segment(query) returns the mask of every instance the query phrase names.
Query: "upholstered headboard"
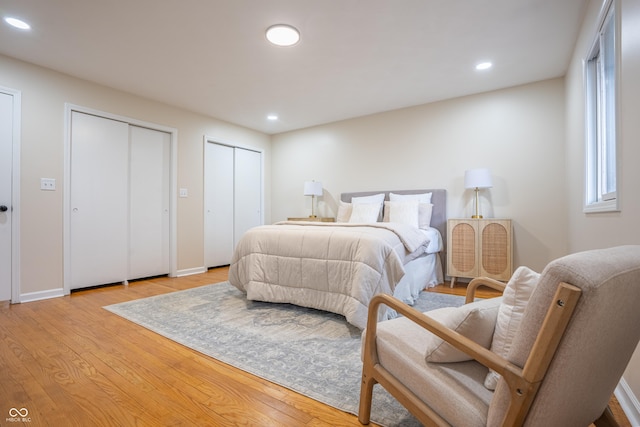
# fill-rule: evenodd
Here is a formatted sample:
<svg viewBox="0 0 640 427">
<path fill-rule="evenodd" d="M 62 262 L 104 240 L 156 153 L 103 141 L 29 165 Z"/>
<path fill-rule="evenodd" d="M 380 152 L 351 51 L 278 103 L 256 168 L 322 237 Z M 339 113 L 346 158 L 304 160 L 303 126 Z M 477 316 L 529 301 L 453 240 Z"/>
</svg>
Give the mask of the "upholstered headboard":
<svg viewBox="0 0 640 427">
<path fill-rule="evenodd" d="M 443 240 L 443 251 L 439 254 L 444 265 L 446 258 L 447 244 L 446 240 L 447 236 L 446 194 L 445 189 L 426 189 L 421 190 L 409 190 L 375 191 L 341 193 L 341 201 L 349 203 L 353 197 L 367 196 L 376 194 L 385 193 L 385 200 L 389 201 L 389 193 L 402 194 L 418 194 L 432 192 L 432 200 L 433 207 L 431 222 L 431 226 L 439 230 Z"/>
</svg>

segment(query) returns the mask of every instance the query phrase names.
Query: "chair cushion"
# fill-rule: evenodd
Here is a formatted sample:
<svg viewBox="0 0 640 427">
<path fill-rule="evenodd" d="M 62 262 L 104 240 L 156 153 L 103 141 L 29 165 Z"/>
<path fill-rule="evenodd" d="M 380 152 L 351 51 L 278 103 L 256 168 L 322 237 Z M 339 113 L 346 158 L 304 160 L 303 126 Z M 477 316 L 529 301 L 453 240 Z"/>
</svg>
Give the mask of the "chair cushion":
<svg viewBox="0 0 640 427">
<path fill-rule="evenodd" d="M 518 330 L 525 308 L 534 289 L 540 278 L 540 274 L 524 266 L 520 266 L 514 273 L 508 283 L 503 293 L 503 301 L 499 309 L 495 328 L 491 345 L 491 351 L 502 357 L 506 358 L 514 338 Z M 485 380 L 485 387 L 494 391 L 500 376 L 495 371 L 490 370 Z"/>
<path fill-rule="evenodd" d="M 503 298 L 499 297 L 474 302 L 458 307 L 446 307 L 430 311 L 425 313 L 445 326 L 476 342 L 486 348 L 490 347 L 500 305 Z M 446 363 L 466 361 L 473 359 L 469 355 L 457 349 L 434 334 L 427 332 L 424 339 L 426 347 L 425 361 L 435 363 Z"/>
<path fill-rule="evenodd" d="M 485 426 L 490 402 L 494 394 L 482 385 L 488 369 L 475 361 L 452 363 L 429 363 L 425 361 L 427 337 L 430 333 L 404 317 L 391 320 L 379 322 L 377 332 L 377 353 L 380 364 L 410 389 L 415 395 L 438 413 L 452 425 L 463 425 L 467 427 Z"/>
</svg>

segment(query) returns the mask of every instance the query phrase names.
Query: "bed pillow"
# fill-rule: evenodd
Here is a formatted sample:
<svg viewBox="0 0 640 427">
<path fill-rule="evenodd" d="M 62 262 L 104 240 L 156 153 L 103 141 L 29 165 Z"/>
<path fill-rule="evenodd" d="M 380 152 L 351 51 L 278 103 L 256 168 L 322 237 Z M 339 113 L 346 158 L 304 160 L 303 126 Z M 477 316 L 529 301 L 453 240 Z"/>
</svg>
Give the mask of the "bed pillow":
<svg viewBox="0 0 640 427">
<path fill-rule="evenodd" d="M 490 347 L 496 320 L 503 297 L 498 297 L 477 301 L 458 307 L 445 307 L 424 313 L 446 326 L 486 348 Z M 457 349 L 434 334 L 429 333 L 427 338 L 425 360 L 432 363 L 448 363 L 472 360 L 472 357 Z"/>
<path fill-rule="evenodd" d="M 502 357 L 506 357 L 510 349 L 520 324 L 524 311 L 532 293 L 540 278 L 540 274 L 524 266 L 520 266 L 516 270 L 507 284 L 503 293 L 503 301 L 499 309 L 496 325 L 490 349 L 493 352 Z M 494 390 L 501 375 L 490 369 L 485 379 L 485 387 L 491 390 Z"/>
<path fill-rule="evenodd" d="M 417 201 L 397 202 L 384 201 L 385 209 L 385 217 L 383 221 L 406 224 L 418 228 L 419 222 L 419 204 Z"/>
<path fill-rule="evenodd" d="M 348 222 L 353 223 L 374 223 L 378 221 L 380 209 L 378 203 L 361 203 L 359 204 L 352 204 L 352 211 Z"/>
<path fill-rule="evenodd" d="M 433 205 L 429 203 L 418 203 L 418 228 L 423 229 L 430 228 L 431 216 L 432 218 Z M 389 216 L 391 204 L 404 203 L 412 203 L 410 202 L 396 202 L 384 201 L 384 211 L 383 222 L 390 222 Z"/>
<path fill-rule="evenodd" d="M 352 209 L 352 205 L 353 204 L 340 201 L 338 208 L 338 211 L 336 217 L 336 222 L 349 222 L 350 216 L 351 218 Z"/>
<path fill-rule="evenodd" d="M 432 193 L 428 192 L 429 193 L 413 194 L 403 194 L 389 193 L 389 201 L 405 201 L 416 200 L 420 203 L 431 203 Z"/>
<path fill-rule="evenodd" d="M 368 196 L 352 197 L 351 201 L 352 205 L 361 204 L 370 204 L 374 203 L 379 205 L 379 215 L 377 221 L 382 220 L 382 216 L 383 204 L 385 197 L 385 193 L 380 193 L 373 195 Z"/>
</svg>

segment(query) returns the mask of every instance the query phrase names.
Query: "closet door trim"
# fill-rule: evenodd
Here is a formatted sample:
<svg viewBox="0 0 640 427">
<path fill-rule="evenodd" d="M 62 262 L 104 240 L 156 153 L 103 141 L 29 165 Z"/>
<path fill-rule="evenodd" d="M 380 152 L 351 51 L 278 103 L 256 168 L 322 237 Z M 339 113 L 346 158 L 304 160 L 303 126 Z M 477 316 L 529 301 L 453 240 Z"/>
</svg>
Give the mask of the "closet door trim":
<svg viewBox="0 0 640 427">
<path fill-rule="evenodd" d="M 71 216 L 70 206 L 71 188 L 71 126 L 72 112 L 77 112 L 92 115 L 103 118 L 124 122 L 130 125 L 152 129 L 170 134 L 170 226 L 170 240 L 169 244 L 170 258 L 170 277 L 177 277 L 177 271 L 177 143 L 178 133 L 177 129 L 106 112 L 65 102 L 64 151 L 64 191 L 63 224 L 64 270 L 63 293 L 67 296 L 71 290 L 70 278 L 71 274 L 70 248 Z"/>
</svg>

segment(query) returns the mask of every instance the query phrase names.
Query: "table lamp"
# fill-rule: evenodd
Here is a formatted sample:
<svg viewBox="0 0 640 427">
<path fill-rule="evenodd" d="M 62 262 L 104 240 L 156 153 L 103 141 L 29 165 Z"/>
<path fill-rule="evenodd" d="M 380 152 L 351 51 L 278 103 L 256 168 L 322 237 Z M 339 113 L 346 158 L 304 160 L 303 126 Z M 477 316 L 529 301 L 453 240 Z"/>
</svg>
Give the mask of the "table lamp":
<svg viewBox="0 0 640 427">
<path fill-rule="evenodd" d="M 480 189 L 491 188 L 492 186 L 492 178 L 489 169 L 485 168 L 478 168 L 478 169 L 465 170 L 465 177 L 464 181 L 466 189 L 474 189 L 475 193 L 475 213 L 471 218 L 484 218 L 479 212 L 479 198 L 478 193 Z"/>
</svg>

